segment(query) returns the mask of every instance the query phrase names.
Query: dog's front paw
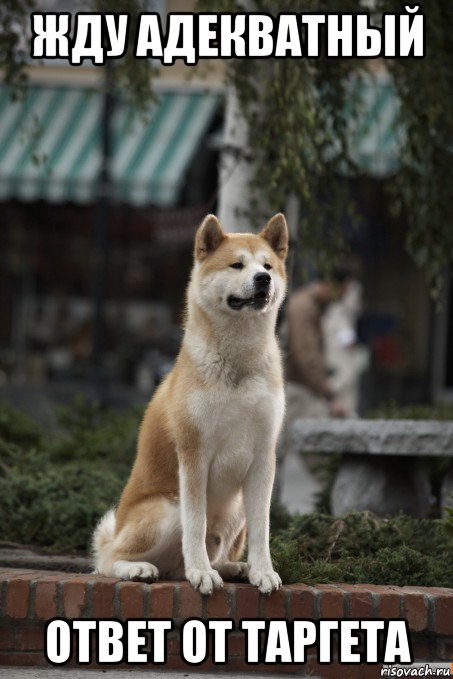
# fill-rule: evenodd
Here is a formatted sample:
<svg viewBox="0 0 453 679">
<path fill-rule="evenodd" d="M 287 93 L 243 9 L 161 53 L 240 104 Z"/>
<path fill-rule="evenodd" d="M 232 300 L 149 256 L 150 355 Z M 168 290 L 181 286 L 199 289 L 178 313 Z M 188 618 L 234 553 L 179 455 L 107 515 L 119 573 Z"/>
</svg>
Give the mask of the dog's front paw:
<svg viewBox="0 0 453 679">
<path fill-rule="evenodd" d="M 223 587 L 223 580 L 217 571 L 213 569 L 205 570 L 194 568 L 190 568 L 186 570 L 186 577 L 193 587 L 198 590 L 203 594 L 211 595 L 214 589 L 219 589 Z"/>
<path fill-rule="evenodd" d="M 279 589 L 282 584 L 281 578 L 276 572 L 271 569 L 267 570 L 258 570 L 254 568 L 250 568 L 249 573 L 249 582 L 253 585 L 257 586 L 262 594 L 269 594 L 273 591 Z"/>
</svg>

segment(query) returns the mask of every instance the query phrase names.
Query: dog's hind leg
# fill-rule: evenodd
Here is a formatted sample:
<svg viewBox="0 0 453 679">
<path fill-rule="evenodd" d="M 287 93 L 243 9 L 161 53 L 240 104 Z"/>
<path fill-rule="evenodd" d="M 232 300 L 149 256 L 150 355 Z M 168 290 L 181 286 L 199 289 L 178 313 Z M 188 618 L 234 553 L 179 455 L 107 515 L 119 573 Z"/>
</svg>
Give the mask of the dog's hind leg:
<svg viewBox="0 0 453 679">
<path fill-rule="evenodd" d="M 181 536 L 178 506 L 161 497 L 153 497 L 142 501 L 131 508 L 122 517 L 122 524 L 118 529 L 117 520 L 113 511 L 109 512 L 100 522 L 95 532 L 93 546 L 97 571 L 102 574 L 124 579 L 154 581 L 158 579 L 159 572 L 174 575 L 182 569 Z"/>
<path fill-rule="evenodd" d="M 221 546 L 221 549 L 216 556 L 215 560 L 211 560 L 212 565 L 217 569 L 223 579 L 227 580 L 246 579 L 248 575 L 248 564 L 239 560 L 241 557 L 245 547 L 246 531 L 245 524 L 239 527 L 239 532 L 235 532 L 234 536 L 224 536 L 226 538 Z"/>
<path fill-rule="evenodd" d="M 229 552 L 228 557 L 231 562 L 235 562 L 239 560 L 244 552 L 246 537 L 246 526 L 244 525 L 239 532 L 236 537 L 231 547 Z"/>
<path fill-rule="evenodd" d="M 248 566 L 246 562 L 239 561 L 244 551 L 246 536 L 246 528 L 244 525 L 237 535 L 228 553 L 226 561 L 218 565 L 218 570 L 224 580 L 245 579 L 248 577 Z"/>
<path fill-rule="evenodd" d="M 154 582 L 158 580 L 159 576 L 159 570 L 154 564 L 144 561 L 133 561 L 120 559 L 113 563 L 112 576 L 127 580 L 138 580 L 148 582 Z"/>
</svg>

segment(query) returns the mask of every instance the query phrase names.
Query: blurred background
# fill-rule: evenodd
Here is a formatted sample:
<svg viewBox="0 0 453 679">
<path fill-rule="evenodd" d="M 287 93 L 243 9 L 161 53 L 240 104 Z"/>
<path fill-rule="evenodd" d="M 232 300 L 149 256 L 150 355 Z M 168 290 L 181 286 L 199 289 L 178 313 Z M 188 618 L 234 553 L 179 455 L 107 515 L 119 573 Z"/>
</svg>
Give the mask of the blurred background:
<svg viewBox="0 0 453 679">
<path fill-rule="evenodd" d="M 19 94 L 3 82 L 0 96 L 0 397 L 43 418 L 54 403 L 69 403 L 79 392 L 109 405 L 128 406 L 144 403 L 172 364 L 179 346 L 185 287 L 190 273 L 193 235 L 204 214 L 218 211 L 225 187 L 219 179 L 219 168 L 225 144 L 226 61 L 218 60 L 188 68 L 178 59 L 173 67 L 154 64 L 153 99 L 143 114 L 119 87 L 108 88 L 115 79 L 114 67 L 99 68 L 86 61 L 77 68 L 60 59 L 27 61 L 25 67 L 27 82 Z M 451 280 L 448 275 L 436 313 L 423 273 L 405 251 L 407 226 L 405 213 L 392 214 L 388 191 L 399 171 L 401 135 L 397 119 L 399 101 L 384 61 L 372 60 L 369 73 L 349 95 L 362 100 L 361 122 L 351 131 L 350 146 L 356 169 L 342 178 L 344 189 L 361 218 L 356 228 L 345 218 L 340 226 L 363 291 L 361 309 L 355 320 L 356 341 L 364 350 L 357 412 L 363 414 L 391 398 L 401 404 L 430 403 L 453 396 L 453 312 Z M 165 18 L 166 12 L 193 11 L 194 1 L 160 0 L 146 4 Z M 36 8 L 42 11 L 80 10 L 80 2 L 40 0 Z M 302 280 L 296 264 L 292 269 L 291 286 Z"/>
</svg>

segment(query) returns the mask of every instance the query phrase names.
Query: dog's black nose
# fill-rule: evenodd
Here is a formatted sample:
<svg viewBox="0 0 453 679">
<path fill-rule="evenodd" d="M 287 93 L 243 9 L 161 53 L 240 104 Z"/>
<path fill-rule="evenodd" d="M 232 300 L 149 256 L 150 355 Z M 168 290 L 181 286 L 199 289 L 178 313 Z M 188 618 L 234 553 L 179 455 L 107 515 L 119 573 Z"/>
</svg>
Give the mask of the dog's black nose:
<svg viewBox="0 0 453 679">
<path fill-rule="evenodd" d="M 256 274 L 255 274 L 254 278 L 255 286 L 259 288 L 265 288 L 269 286 L 271 281 L 271 277 L 269 273 L 265 272 L 261 272 Z"/>
</svg>

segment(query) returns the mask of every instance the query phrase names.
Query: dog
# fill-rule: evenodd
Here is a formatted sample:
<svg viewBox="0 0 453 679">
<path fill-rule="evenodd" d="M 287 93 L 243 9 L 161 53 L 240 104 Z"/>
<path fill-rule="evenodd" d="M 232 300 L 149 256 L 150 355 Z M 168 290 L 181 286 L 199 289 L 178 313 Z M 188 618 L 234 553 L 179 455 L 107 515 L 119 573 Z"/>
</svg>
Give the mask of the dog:
<svg viewBox="0 0 453 679">
<path fill-rule="evenodd" d="M 158 577 L 186 579 L 204 595 L 223 586 L 223 579 L 246 579 L 266 594 L 281 587 L 281 579 L 273 569 L 269 547 L 269 514 L 275 467 L 275 450 L 284 415 L 284 391 L 281 358 L 276 336 L 277 314 L 286 293 L 285 261 L 288 249 L 288 232 L 285 216 L 277 213 L 259 234 L 225 233 L 215 215 L 207 215 L 196 233 L 193 270 L 187 292 L 185 330 L 181 348 L 173 369 L 157 389 L 145 413 L 140 429 L 135 463 L 117 508 L 111 510 L 100 520 L 93 537 L 95 568 L 101 574 L 125 579 L 155 581 Z M 248 532 L 248 563 L 240 562 Z"/>
</svg>

